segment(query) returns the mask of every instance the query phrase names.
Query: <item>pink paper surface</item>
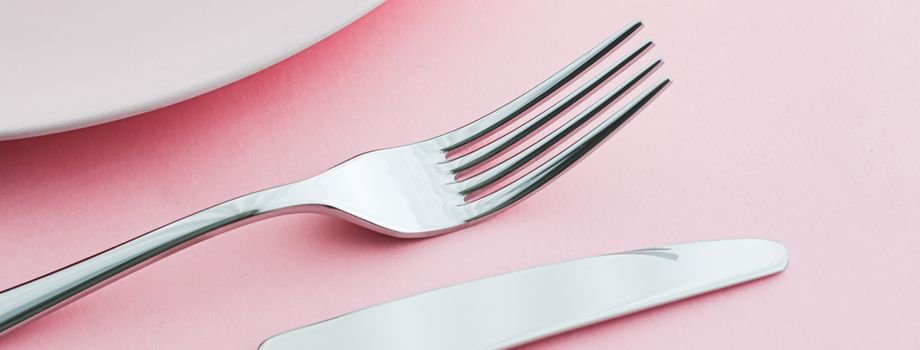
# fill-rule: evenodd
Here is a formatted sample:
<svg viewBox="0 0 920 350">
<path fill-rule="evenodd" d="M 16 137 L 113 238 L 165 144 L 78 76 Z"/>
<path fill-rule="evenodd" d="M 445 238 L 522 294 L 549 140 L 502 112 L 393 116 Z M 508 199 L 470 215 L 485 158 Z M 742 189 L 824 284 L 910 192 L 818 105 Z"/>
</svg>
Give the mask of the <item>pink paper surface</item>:
<svg viewBox="0 0 920 350">
<path fill-rule="evenodd" d="M 518 95 L 630 21 L 640 17 L 647 25 L 624 49 L 653 38 L 657 45 L 641 62 L 660 56 L 667 60 L 655 77 L 673 76 L 676 82 L 633 122 L 572 171 L 529 200 L 486 223 L 447 236 L 411 241 L 389 238 L 326 216 L 306 215 L 283 216 L 238 229 L 164 259 L 0 339 L 0 349 L 253 349 L 270 335 L 367 306 L 446 285 L 561 260 L 675 242 L 745 236 L 767 237 L 785 243 L 793 256 L 789 269 L 780 275 L 532 343 L 529 348 L 686 348 L 731 349 L 824 348 L 917 348 L 920 255 L 913 250 L 920 244 L 920 64 L 918 4 L 906 1 L 856 2 L 826 6 L 814 2 L 582 1 L 391 1 L 306 51 L 249 78 L 200 97 L 137 117 L 67 133 L 0 143 L 0 289 L 51 271 L 200 209 L 241 194 L 311 176 L 359 152 L 421 140 L 470 121 Z"/>
</svg>

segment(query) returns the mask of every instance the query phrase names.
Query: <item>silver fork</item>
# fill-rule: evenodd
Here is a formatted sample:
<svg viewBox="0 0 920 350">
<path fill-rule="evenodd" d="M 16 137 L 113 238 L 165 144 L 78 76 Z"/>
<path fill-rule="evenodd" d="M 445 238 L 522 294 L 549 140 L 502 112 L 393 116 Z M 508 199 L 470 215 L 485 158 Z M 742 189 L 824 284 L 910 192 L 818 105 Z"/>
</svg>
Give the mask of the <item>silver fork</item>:
<svg viewBox="0 0 920 350">
<path fill-rule="evenodd" d="M 481 194 L 497 181 L 506 178 L 568 136 L 642 82 L 662 61 L 655 61 L 599 99 L 560 127 L 508 159 L 467 178 L 460 179 L 457 174 L 486 162 L 535 132 L 618 73 L 651 47 L 651 42 L 641 45 L 547 109 L 508 133 L 471 152 L 455 157 L 452 151 L 484 137 L 549 97 L 625 41 L 642 26 L 636 21 L 607 39 L 526 93 L 474 122 L 442 135 L 421 142 L 361 154 L 309 179 L 260 191 L 230 200 L 186 217 L 54 272 L 0 292 L 0 334 L 49 312 L 143 266 L 209 237 L 258 220 L 289 213 L 321 213 L 341 218 L 384 234 L 405 238 L 422 238 L 451 232 L 479 222 L 519 202 L 557 177 L 596 147 L 631 117 L 636 114 L 670 83 L 670 79 L 662 79 L 574 143 L 520 178 L 481 197 L 473 198 L 471 194 Z"/>
</svg>

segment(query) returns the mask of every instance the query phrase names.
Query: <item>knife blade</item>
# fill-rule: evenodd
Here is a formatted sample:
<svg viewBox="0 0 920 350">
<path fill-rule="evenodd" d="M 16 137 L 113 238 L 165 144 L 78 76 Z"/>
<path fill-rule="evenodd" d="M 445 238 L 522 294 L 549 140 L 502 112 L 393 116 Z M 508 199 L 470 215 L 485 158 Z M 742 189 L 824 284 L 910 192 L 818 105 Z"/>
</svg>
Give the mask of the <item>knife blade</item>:
<svg viewBox="0 0 920 350">
<path fill-rule="evenodd" d="M 578 259 L 509 273 L 434 290 L 360 310 L 273 336 L 261 344 L 259 350 L 330 349 L 487 349 L 511 347 L 609 319 L 780 272 L 788 265 L 788 254 L 784 246 L 777 242 L 763 239 L 730 239 L 670 245 Z"/>
</svg>

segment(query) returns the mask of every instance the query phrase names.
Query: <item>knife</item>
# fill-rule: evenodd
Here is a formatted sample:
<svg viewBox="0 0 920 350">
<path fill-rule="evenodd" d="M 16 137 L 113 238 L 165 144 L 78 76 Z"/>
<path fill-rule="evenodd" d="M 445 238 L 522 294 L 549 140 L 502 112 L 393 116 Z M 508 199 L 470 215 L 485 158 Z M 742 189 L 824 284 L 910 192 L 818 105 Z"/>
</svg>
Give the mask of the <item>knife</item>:
<svg viewBox="0 0 920 350">
<path fill-rule="evenodd" d="M 357 311 L 273 336 L 261 344 L 259 350 L 344 349 L 487 349 L 512 347 L 570 330 L 780 272 L 788 265 L 788 254 L 784 246 L 777 242 L 763 239 L 730 239 L 670 245 L 585 258 L 527 269 L 430 291 Z"/>
</svg>

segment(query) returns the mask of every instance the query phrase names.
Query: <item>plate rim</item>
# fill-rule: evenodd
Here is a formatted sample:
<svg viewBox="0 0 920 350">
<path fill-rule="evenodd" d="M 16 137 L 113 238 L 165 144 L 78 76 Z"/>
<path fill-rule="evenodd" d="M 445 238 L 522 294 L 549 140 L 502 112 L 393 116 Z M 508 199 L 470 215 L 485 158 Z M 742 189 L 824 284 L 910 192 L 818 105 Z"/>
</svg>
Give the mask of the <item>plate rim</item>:
<svg viewBox="0 0 920 350">
<path fill-rule="evenodd" d="M 325 39 L 364 16 L 386 0 L 366 0 L 361 7 L 355 6 L 354 15 L 349 18 L 343 17 L 337 25 L 321 32 L 317 31 L 305 34 L 303 38 L 292 45 L 279 46 L 275 50 L 267 51 L 257 59 L 251 60 L 219 74 L 215 74 L 195 84 L 187 84 L 179 88 L 164 90 L 157 94 L 153 94 L 139 102 L 114 104 L 104 112 L 80 114 L 43 123 L 29 124 L 19 127 L 15 125 L 0 125 L 0 142 L 42 136 L 80 129 L 137 116 L 194 98 L 226 86 L 250 76 L 287 59 Z"/>
</svg>

